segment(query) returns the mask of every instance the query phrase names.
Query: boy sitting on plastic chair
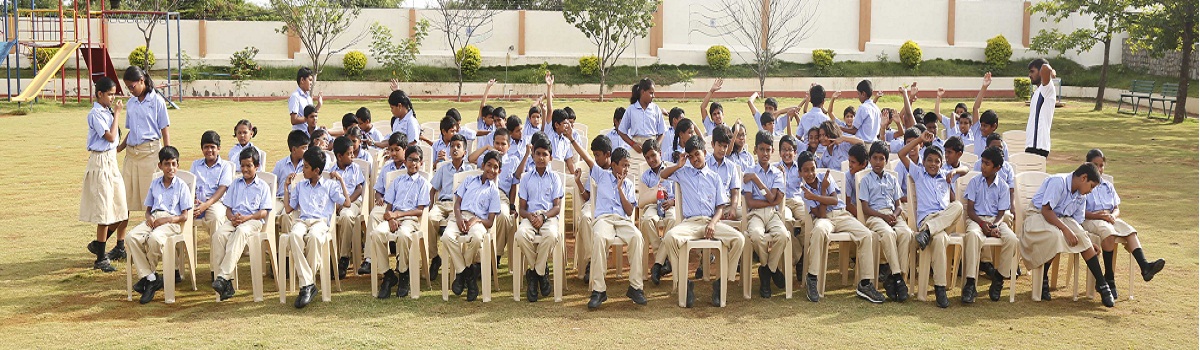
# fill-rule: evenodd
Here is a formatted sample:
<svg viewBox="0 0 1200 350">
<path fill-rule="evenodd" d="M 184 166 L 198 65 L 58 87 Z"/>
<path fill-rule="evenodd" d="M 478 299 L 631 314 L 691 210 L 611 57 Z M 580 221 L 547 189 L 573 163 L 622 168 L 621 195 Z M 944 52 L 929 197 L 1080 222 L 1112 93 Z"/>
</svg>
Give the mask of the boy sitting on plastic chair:
<svg viewBox="0 0 1200 350">
<path fill-rule="evenodd" d="M 456 275 L 452 284 L 452 289 L 457 296 L 466 288 L 467 294 L 466 301 L 475 301 L 480 293 L 481 264 L 480 260 L 488 257 L 479 257 L 482 241 L 491 239 L 488 231 L 493 225 L 497 216 L 501 211 L 500 193 L 497 189 L 497 177 L 500 171 L 502 155 L 497 152 L 491 151 L 485 154 L 482 174 L 465 179 L 454 192 L 453 215 L 447 221 L 447 226 L 441 237 Z M 461 149 L 455 152 L 461 154 Z M 454 137 L 461 139 L 458 135 Z"/>
<path fill-rule="evenodd" d="M 390 297 L 390 291 L 393 286 L 397 287 L 397 298 L 403 298 L 409 294 L 410 270 L 413 266 L 408 266 L 409 258 L 409 247 L 412 241 L 421 235 L 419 224 L 421 215 L 430 202 L 431 183 L 418 173 L 423 160 L 420 149 L 416 146 L 408 146 L 404 154 L 405 167 L 401 168 L 407 172 L 397 177 L 388 185 L 384 199 L 387 208 L 381 218 L 381 222 L 376 225 L 368 238 L 369 255 L 382 258 L 387 257 L 389 242 L 396 241 L 396 269 L 388 269 L 385 273 L 380 289 L 377 293 L 377 298 L 384 299 Z M 389 264 L 386 259 L 375 263 Z"/>
<path fill-rule="evenodd" d="M 861 204 L 858 208 L 863 211 L 863 215 L 866 219 L 865 224 L 875 233 L 882 252 L 889 264 L 881 265 L 881 275 L 885 271 L 884 266 L 892 273 L 887 274 L 884 288 L 888 298 L 894 301 L 905 301 L 909 295 L 907 286 L 902 276 L 902 271 L 907 271 L 910 246 L 913 236 L 912 229 L 907 225 L 900 201 L 901 195 L 900 180 L 894 175 L 885 171 L 889 156 L 888 144 L 884 141 L 875 141 L 871 146 L 868 159 L 872 171 L 858 181 L 857 197 Z"/>
<path fill-rule="evenodd" d="M 215 278 L 211 287 L 219 294 L 219 299 L 223 301 L 233 297 L 235 290 L 230 280 L 247 245 L 247 239 L 260 232 L 272 208 L 273 202 L 270 191 L 270 184 L 256 176 L 261 161 L 258 149 L 250 145 L 239 153 L 240 172 L 241 177 L 233 181 L 222 200 L 227 212 L 221 215 L 227 217 L 212 235 L 212 267 Z"/>
<path fill-rule="evenodd" d="M 298 210 L 300 214 L 290 231 L 290 251 L 297 253 L 303 252 L 305 258 L 294 261 L 300 285 L 299 295 L 294 306 L 301 309 L 311 302 L 315 291 L 314 270 L 322 268 L 327 257 L 321 255 L 321 244 L 329 244 L 329 222 L 337 205 L 347 206 L 351 205 L 343 178 L 335 171 L 329 175 L 338 182 L 320 178 L 326 163 L 325 153 L 319 149 L 314 147 L 304 152 L 304 160 L 302 173 L 303 181 L 299 182 L 292 194 L 291 186 L 295 179 L 295 174 L 291 174 L 286 181 L 284 193 L 285 203 L 284 209 L 289 213 Z"/>
<path fill-rule="evenodd" d="M 909 191 L 916 191 L 918 232 L 914 237 L 921 254 L 932 254 L 935 294 L 938 307 L 945 308 L 950 305 L 946 294 L 947 280 L 947 264 L 946 260 L 947 234 L 946 230 L 954 226 L 962 217 L 962 203 L 950 202 L 951 192 L 950 184 L 955 176 L 959 176 L 968 172 L 967 167 L 961 167 L 951 171 L 942 167 L 943 154 L 940 148 L 930 145 L 923 152 L 921 164 L 917 164 L 907 157 L 900 156 L 901 163 L 908 171 L 909 176 L 913 179 L 914 188 Z M 900 154 L 907 154 L 922 144 L 932 142 L 936 136 L 931 132 L 926 130 L 920 137 L 909 142 L 901 149 Z M 922 274 L 928 271 L 917 271 Z"/>
<path fill-rule="evenodd" d="M 193 198 L 186 184 L 175 177 L 178 167 L 178 151 L 172 146 L 165 146 L 158 153 L 158 168 L 162 172 L 162 176 L 153 180 L 145 200 L 145 221 L 131 230 L 128 235 L 129 256 L 141 277 L 134 289 L 142 294 L 139 303 L 146 304 L 153 300 L 155 293 L 163 288 L 162 275 L 155 273 L 156 266 L 161 259 L 163 248 L 169 236 L 177 235 L 182 232 L 180 224 L 185 223 L 193 207 Z"/>
<path fill-rule="evenodd" d="M 519 177 L 518 196 L 518 212 L 521 220 L 515 234 L 515 244 L 533 268 L 525 270 L 526 296 L 529 302 L 536 302 L 539 296 L 549 296 L 552 287 L 547 268 L 547 263 L 562 237 L 563 232 L 558 232 L 558 221 L 562 219 L 562 206 L 565 193 L 565 185 L 560 177 L 550 170 L 551 146 L 545 134 L 539 133 L 531 138 L 532 150 L 526 153 L 526 158 L 532 155 L 534 168 L 522 174 L 515 174 Z M 526 266 L 512 266 L 513 272 Z M 564 266 L 555 266 L 557 270 Z"/>
<path fill-rule="evenodd" d="M 338 279 L 345 279 L 350 260 L 350 255 L 353 248 L 353 236 L 361 234 L 360 218 L 366 176 L 364 172 L 370 169 L 362 169 L 354 163 L 355 153 L 354 141 L 350 137 L 341 136 L 335 139 L 333 146 L 336 162 L 330 172 L 338 174 L 346 185 L 349 192 L 346 201 L 348 205 L 340 205 L 336 208 L 338 221 L 337 230 L 338 244 L 340 256 L 338 260 Z"/>
<path fill-rule="evenodd" d="M 791 239 L 783 221 L 782 214 L 778 209 L 783 200 L 783 191 L 786 186 L 782 170 L 769 163 L 774 142 L 772 134 L 766 130 L 757 132 L 754 150 L 757 157 L 757 163 L 747 169 L 743 178 L 743 193 L 745 197 L 748 213 L 746 234 L 750 240 L 754 250 L 763 261 L 758 270 L 760 281 L 760 298 L 771 298 L 771 286 L 772 281 L 778 288 L 783 288 L 786 277 L 781 269 L 784 249 L 787 240 Z M 743 276 L 747 281 L 750 276 Z"/>
</svg>

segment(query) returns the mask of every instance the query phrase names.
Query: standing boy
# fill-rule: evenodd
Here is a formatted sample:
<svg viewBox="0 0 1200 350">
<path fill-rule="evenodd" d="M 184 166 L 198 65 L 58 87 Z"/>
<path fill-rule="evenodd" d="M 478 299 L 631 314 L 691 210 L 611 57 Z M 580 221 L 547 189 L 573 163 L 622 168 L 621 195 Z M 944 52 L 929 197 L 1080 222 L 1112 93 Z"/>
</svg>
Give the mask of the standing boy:
<svg viewBox="0 0 1200 350">
<path fill-rule="evenodd" d="M 1050 133 L 1057 101 L 1057 91 L 1052 81 L 1056 76 L 1055 70 L 1051 67 L 1048 61 L 1042 58 L 1031 60 L 1028 66 L 1030 80 L 1035 89 L 1031 97 L 1029 117 L 1026 128 L 1026 152 L 1048 157 L 1051 146 L 1051 140 Z"/>
</svg>

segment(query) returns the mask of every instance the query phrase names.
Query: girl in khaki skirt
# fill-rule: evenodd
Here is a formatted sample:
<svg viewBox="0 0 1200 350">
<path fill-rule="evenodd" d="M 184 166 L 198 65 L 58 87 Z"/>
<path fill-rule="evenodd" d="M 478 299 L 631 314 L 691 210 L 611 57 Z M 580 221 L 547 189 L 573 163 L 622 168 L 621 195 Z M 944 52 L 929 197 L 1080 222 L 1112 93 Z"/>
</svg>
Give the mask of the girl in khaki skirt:
<svg viewBox="0 0 1200 350">
<path fill-rule="evenodd" d="M 120 111 L 121 107 L 119 103 L 113 104 L 116 91 L 116 84 L 107 77 L 102 77 L 95 83 L 96 99 L 87 118 L 88 128 L 87 148 L 90 154 L 84 177 L 80 205 L 79 221 L 97 224 L 95 240 L 88 244 L 87 249 L 96 256 L 93 268 L 106 272 L 116 271 L 105 254 L 106 239 L 115 232 L 121 237 L 125 235 L 128 213 L 126 187 L 116 161 L 118 130 L 114 110 Z"/>
<path fill-rule="evenodd" d="M 122 174 L 126 190 L 126 202 L 136 204 L 143 203 L 158 165 L 157 154 L 162 147 L 169 145 L 168 127 L 170 123 L 166 108 L 166 103 L 154 88 L 154 84 L 147 72 L 136 66 L 131 66 L 125 72 L 122 79 L 131 97 L 126 104 L 126 127 L 128 131 L 123 142 L 118 145 L 117 152 L 125 150 L 126 154 L 122 168 Z M 108 254 L 109 260 L 120 260 L 125 257 L 124 240 L 124 230 L 118 233 L 116 246 Z"/>
<path fill-rule="evenodd" d="M 1141 246 L 1136 229 L 1118 217 L 1121 200 L 1112 183 L 1102 177 L 1100 183 L 1086 198 L 1086 212 L 1082 227 L 1088 231 L 1093 244 L 1100 247 L 1105 269 L 1104 276 L 1114 300 L 1119 298 L 1114 283 L 1114 251 L 1116 247 L 1118 238 L 1124 238 L 1126 250 L 1130 252 L 1138 263 L 1144 281 L 1150 281 L 1165 265 L 1165 260 L 1159 259 L 1152 262 L 1148 262 Z M 1086 155 L 1086 160 L 1097 168 L 1100 174 L 1103 175 L 1107 159 L 1100 149 L 1092 149 Z"/>
</svg>

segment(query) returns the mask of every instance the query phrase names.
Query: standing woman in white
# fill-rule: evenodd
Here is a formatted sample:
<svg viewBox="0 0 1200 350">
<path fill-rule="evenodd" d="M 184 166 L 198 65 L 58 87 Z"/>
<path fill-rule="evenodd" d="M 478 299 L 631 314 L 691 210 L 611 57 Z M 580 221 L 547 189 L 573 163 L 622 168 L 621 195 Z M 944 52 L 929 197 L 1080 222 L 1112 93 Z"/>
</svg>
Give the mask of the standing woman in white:
<svg viewBox="0 0 1200 350">
<path fill-rule="evenodd" d="M 1039 155 L 1044 157 L 1048 157 L 1051 145 L 1050 131 L 1053 120 L 1054 111 L 1057 100 L 1057 92 L 1052 80 L 1057 76 L 1047 60 L 1038 57 L 1028 64 L 1030 83 L 1035 87 L 1030 102 L 1030 111 L 1026 131 L 1026 147 L 1025 152 Z"/>
<path fill-rule="evenodd" d="M 164 147 L 170 145 L 168 130 L 170 122 L 165 101 L 154 88 L 154 84 L 147 72 L 138 66 L 130 66 L 125 72 L 122 79 L 131 97 L 126 104 L 126 127 L 128 131 L 123 141 L 117 148 L 118 152 L 125 150 L 126 154 L 122 168 L 122 173 L 126 191 L 127 203 L 143 203 L 152 181 L 152 176 L 158 169 L 158 152 Z M 122 260 L 125 256 L 124 241 L 124 232 L 118 232 L 116 245 L 108 254 L 109 260 Z"/>
</svg>

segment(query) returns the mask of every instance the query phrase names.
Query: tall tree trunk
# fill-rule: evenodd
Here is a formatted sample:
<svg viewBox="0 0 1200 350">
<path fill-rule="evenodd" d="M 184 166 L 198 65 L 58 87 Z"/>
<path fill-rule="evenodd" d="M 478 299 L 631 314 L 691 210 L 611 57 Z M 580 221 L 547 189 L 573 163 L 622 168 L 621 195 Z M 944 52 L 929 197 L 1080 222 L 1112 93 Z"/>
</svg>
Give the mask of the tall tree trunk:
<svg viewBox="0 0 1200 350">
<path fill-rule="evenodd" d="M 1183 33 L 1183 47 L 1180 58 L 1178 90 L 1176 97 L 1176 104 L 1174 114 L 1173 123 L 1182 123 L 1186 117 L 1186 105 L 1191 75 L 1190 66 L 1190 58 L 1194 55 L 1193 50 L 1193 46 L 1196 40 L 1195 35 L 1197 33 L 1191 31 L 1191 29 L 1185 29 Z M 1194 27 L 1191 23 L 1186 23 L 1188 28 Z"/>
<path fill-rule="evenodd" d="M 1097 94 L 1093 111 L 1101 111 L 1103 107 L 1105 90 L 1106 89 L 1110 58 L 1110 49 L 1111 39 L 1102 41 L 1104 53 L 1103 54 L 1103 60 L 1098 86 Z M 1041 82 L 1044 84 L 1050 82 Z"/>
<path fill-rule="evenodd" d="M 461 65 L 460 63 L 457 71 L 458 81 L 457 101 L 461 102 L 462 100 L 463 75 Z"/>
<path fill-rule="evenodd" d="M 603 102 L 605 99 L 604 91 L 605 87 L 607 71 L 604 67 L 601 67 L 601 76 L 599 90 L 599 101 Z"/>
</svg>

